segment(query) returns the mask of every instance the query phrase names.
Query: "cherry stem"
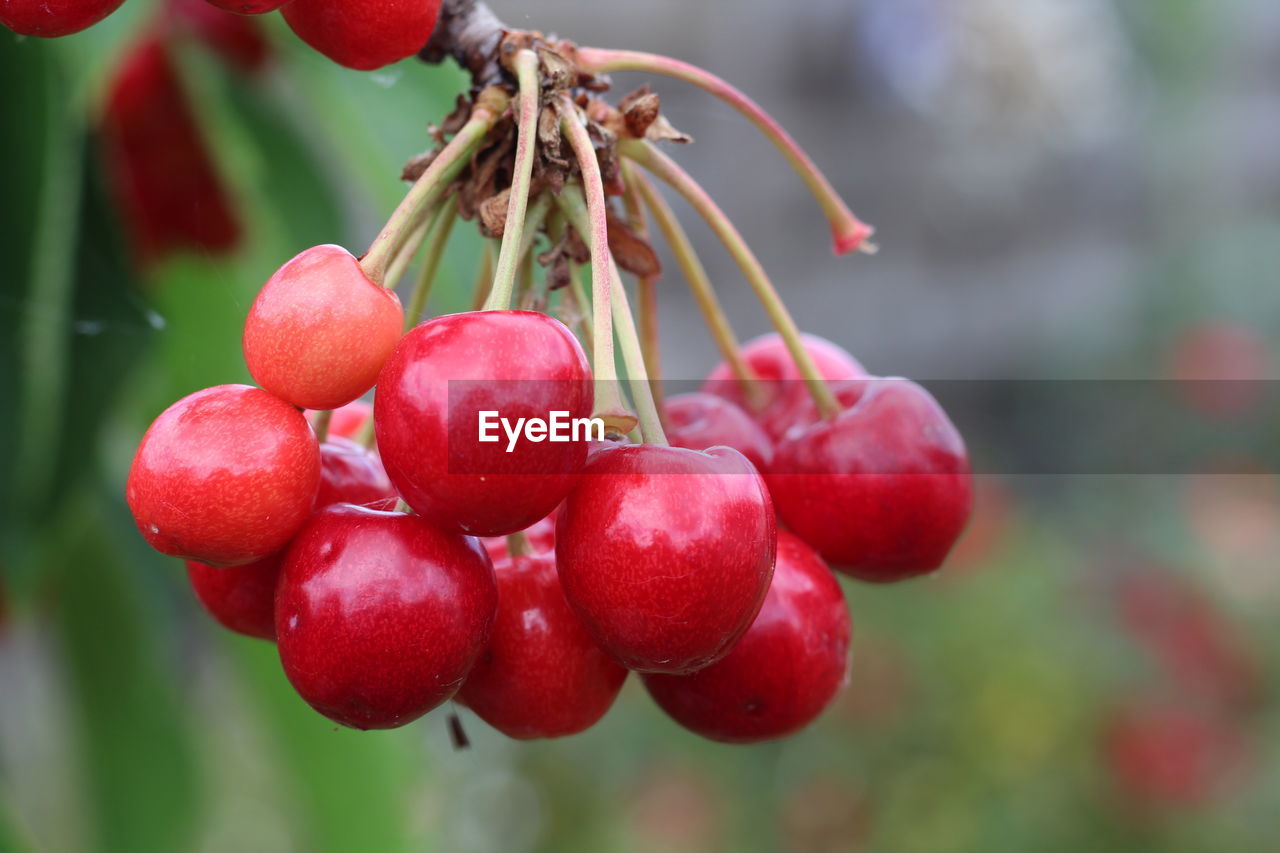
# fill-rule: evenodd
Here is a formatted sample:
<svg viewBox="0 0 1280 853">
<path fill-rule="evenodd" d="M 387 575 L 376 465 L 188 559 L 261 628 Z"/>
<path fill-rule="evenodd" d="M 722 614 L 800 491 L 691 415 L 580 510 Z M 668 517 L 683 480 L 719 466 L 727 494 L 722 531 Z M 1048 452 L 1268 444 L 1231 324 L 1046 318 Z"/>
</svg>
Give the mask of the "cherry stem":
<svg viewBox="0 0 1280 853">
<path fill-rule="evenodd" d="M 656 276 L 636 276 L 637 296 L 637 317 L 638 331 L 651 389 L 659 414 L 666 423 L 665 400 L 662 385 L 662 371 L 659 334 Z M 642 203 L 631 184 L 629 172 L 633 171 L 624 162 L 623 173 L 625 189 L 623 199 L 628 218 L 628 224 L 633 233 L 643 241 L 649 242 L 650 238 L 648 223 Z"/>
<path fill-rule="evenodd" d="M 757 411 L 762 404 L 761 389 L 756 383 L 758 376 L 742 355 L 740 344 L 708 275 L 689 237 L 670 207 L 647 176 L 628 165 L 623 170 L 629 190 L 633 189 L 644 202 L 674 254 L 719 351 L 742 388 L 750 407 Z"/>
<path fill-rule="evenodd" d="M 580 272 L 580 265 L 571 262 L 570 269 L 570 280 L 568 289 L 568 295 L 575 305 L 578 315 L 578 323 L 580 334 L 586 347 L 593 350 L 594 346 L 592 326 L 588 319 L 590 315 L 590 305 L 581 281 Z"/>
<path fill-rule="evenodd" d="M 413 328 L 421 318 L 443 257 L 443 252 L 455 224 L 458 205 L 457 197 L 455 196 L 439 207 L 429 226 L 430 237 L 427 242 L 423 266 L 413 288 L 405 315 L 406 332 Z"/>
<path fill-rule="evenodd" d="M 614 71 L 638 71 L 672 77 L 700 88 L 734 107 L 777 147 L 817 200 L 831 226 L 835 253 L 841 255 L 858 250 L 873 254 L 876 248 L 867 240 L 875 230 L 855 216 L 813 161 L 782 126 L 750 97 L 719 77 L 699 67 L 668 57 L 642 52 L 581 47 L 576 51 L 579 67 L 594 73 L 606 73 Z"/>
<path fill-rule="evenodd" d="M 494 248 L 495 240 L 485 240 L 482 252 L 481 262 L 478 268 L 473 288 L 470 310 L 475 312 L 483 309 L 492 281 L 496 254 Z"/>
<path fill-rule="evenodd" d="M 678 192 L 707 222 L 740 268 L 785 344 L 823 417 L 832 417 L 839 412 L 840 406 L 804 345 L 795 322 L 761 264 L 736 228 L 705 190 L 675 162 L 647 142 L 640 140 L 623 140 L 619 146 L 622 154 L 643 166 Z"/>
<path fill-rule="evenodd" d="M 367 450 L 372 450 L 375 444 L 376 439 L 375 424 L 372 413 L 361 425 L 359 430 L 354 437 L 355 441 Z"/>
<path fill-rule="evenodd" d="M 614 261 L 609 256 L 606 269 L 611 291 L 611 308 L 633 399 L 638 414 L 641 433 L 646 443 L 664 445 L 668 444 L 648 378 L 642 348 L 621 276 Z M 576 192 L 570 191 L 559 196 L 561 207 L 572 226 L 581 233 L 594 225 L 586 203 Z M 595 332 L 597 336 L 602 333 L 597 325 Z M 593 254 L 593 277 L 596 265 Z"/>
<path fill-rule="evenodd" d="M 452 182 L 468 163 L 506 107 L 506 95 L 499 90 L 491 88 L 481 93 L 468 121 L 432 161 L 391 215 L 381 232 L 375 238 L 361 261 L 366 274 L 376 284 L 386 287 L 388 269 L 418 225 Z"/>
<path fill-rule="evenodd" d="M 508 554 L 513 558 L 527 555 L 530 551 L 529 543 L 527 538 L 523 532 L 518 531 L 510 534 L 506 537 Z"/>
<path fill-rule="evenodd" d="M 608 237 L 607 208 L 602 177 L 596 153 L 585 124 L 572 100 L 566 94 L 558 104 L 563 132 L 569 140 L 582 172 L 584 202 L 577 192 L 562 193 L 557 200 L 570 222 L 588 242 L 592 261 L 593 354 L 592 363 L 596 387 L 596 409 L 610 430 L 625 433 L 635 425 L 620 396 L 615 358 L 610 267 L 612 260 Z M 571 207 L 583 215 L 575 221 Z"/>
<path fill-rule="evenodd" d="M 312 421 L 312 427 L 316 437 L 317 443 L 322 444 L 326 441 L 333 413 L 333 410 L 319 410 L 314 415 Z"/>
<path fill-rule="evenodd" d="M 429 218 L 418 225 L 410 235 L 405 244 L 390 265 L 385 279 L 386 287 L 393 288 L 401 281 L 406 271 L 420 247 L 430 228 L 433 219 Z M 432 216 L 439 211 L 439 206 L 433 211 Z"/>
<path fill-rule="evenodd" d="M 532 50 L 521 49 L 512 60 L 519 87 L 519 109 L 517 141 L 512 180 L 504 229 L 492 287 L 485 305 L 485 310 L 504 310 L 510 307 L 518 269 L 522 255 L 521 249 L 533 167 L 536 151 L 536 138 L 541 95 L 538 57 Z"/>
</svg>

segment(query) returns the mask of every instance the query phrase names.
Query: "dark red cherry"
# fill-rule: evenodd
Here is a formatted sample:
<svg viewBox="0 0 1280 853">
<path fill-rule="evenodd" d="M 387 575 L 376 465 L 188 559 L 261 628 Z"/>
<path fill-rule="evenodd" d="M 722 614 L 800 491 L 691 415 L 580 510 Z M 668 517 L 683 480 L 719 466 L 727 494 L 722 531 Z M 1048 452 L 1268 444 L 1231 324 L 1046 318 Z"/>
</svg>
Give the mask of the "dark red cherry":
<svg viewBox="0 0 1280 853">
<path fill-rule="evenodd" d="M 147 430 L 134 457 L 125 492 L 137 526 L 149 543 L 160 552 L 218 566 L 252 563 L 284 547 L 310 515 L 320 478 L 319 452 L 313 432 L 300 412 L 263 390 L 243 385 L 220 385 L 191 394 L 166 409 Z"/>
<path fill-rule="evenodd" d="M 629 668 L 641 671 L 680 673 L 695 671 L 723 657 L 751 624 L 766 594 L 773 567 L 776 530 L 768 493 L 751 463 L 738 451 L 724 447 L 701 451 L 653 445 L 632 445 L 603 450 L 593 456 L 559 514 L 556 533 L 556 558 L 566 597 L 604 649 Z"/>
<path fill-rule="evenodd" d="M 579 441 L 517 440 L 512 453 L 506 432 L 493 418 L 505 418 L 513 430 L 521 418 L 551 419 L 551 412 L 562 412 L 569 419 L 590 417 L 593 401 L 593 386 L 589 366 L 579 343 L 562 323 L 544 314 L 524 311 L 484 311 L 442 316 L 423 323 L 404 336 L 380 374 L 375 402 L 377 448 L 392 482 L 409 506 L 436 525 L 478 536 L 496 536 L 522 530 L 548 515 L 568 493 L 587 455 L 585 430 L 579 430 Z M 492 442 L 480 442 L 481 412 L 495 413 L 485 416 Z"/>
<path fill-rule="evenodd" d="M 739 406 L 720 396 L 696 392 L 672 396 L 666 400 L 664 410 L 667 437 L 672 445 L 701 451 L 714 446 L 727 446 L 739 450 L 762 473 L 774 455 L 772 443 L 761 427 Z"/>
<path fill-rule="evenodd" d="M 280 8 L 291 0 L 205 0 L 212 6 L 225 11 L 239 15 L 258 15 L 265 14 Z"/>
<path fill-rule="evenodd" d="M 497 605 L 497 587 L 490 561 L 476 539 L 437 529 L 419 517 L 401 513 L 387 513 L 338 504 L 317 512 L 295 539 L 286 554 L 277 589 L 275 619 L 281 660 L 287 677 L 304 700 L 328 718 L 357 729 L 393 728 L 411 722 L 454 695 L 489 639 Z"/>
<path fill-rule="evenodd" d="M 121 6 L 124 0 L 3 0 L 0 4 L 0 24 L 20 35 L 48 38 L 66 36 L 83 30 L 102 20 Z"/>
<path fill-rule="evenodd" d="M 320 508 L 338 503 L 346 503 L 377 510 L 389 511 L 395 508 L 399 499 L 378 457 L 357 443 L 339 436 L 332 436 L 320 447 L 321 461 L 321 478 L 316 500 L 316 507 Z"/>
<path fill-rule="evenodd" d="M 303 41 L 338 64 L 357 70 L 374 70 L 414 55 L 425 46 L 433 31 L 439 12 L 440 0 L 293 0 L 281 10 L 286 22 Z"/>
<path fill-rule="evenodd" d="M 529 552 L 536 554 L 546 553 L 554 551 L 555 515 L 554 511 L 550 516 L 539 521 L 522 532 L 525 538 Z M 480 540 L 496 566 L 498 561 L 508 557 L 508 541 L 505 537 L 485 537 Z"/>
<path fill-rule="evenodd" d="M 284 552 L 281 551 L 255 562 L 240 566 L 220 568 L 193 561 L 186 561 L 187 574 L 193 590 L 204 607 L 220 624 L 231 630 L 248 636 L 275 641 L 274 606 L 275 592 Z"/>
<path fill-rule="evenodd" d="M 807 545 L 787 531 L 778 531 L 775 571 L 765 602 L 754 622 L 725 658 L 689 675 L 644 674 L 645 686 L 658 705 L 685 728 L 713 740 L 734 743 L 750 743 L 782 737 L 803 729 L 823 711 L 846 681 L 851 623 L 840 586 L 826 565 Z"/>
<path fill-rule="evenodd" d="M 523 740 L 558 737 L 578 733 L 594 725 L 612 705 L 628 672 L 601 649 L 565 599 L 556 570 L 554 554 L 545 553 L 507 558 L 495 564 L 499 592 L 498 611 L 491 640 L 458 694 L 461 701 L 493 727 L 512 738 Z"/>
<path fill-rule="evenodd" d="M 904 379 L 862 379 L 833 384 L 832 388 L 844 408 L 834 419 L 817 422 L 779 442 L 766 479 L 780 520 L 831 563 L 852 577 L 871 582 L 892 582 L 937 570 L 965 526 L 973 500 L 969 461 L 961 436 L 933 397 L 919 385 Z"/>
</svg>

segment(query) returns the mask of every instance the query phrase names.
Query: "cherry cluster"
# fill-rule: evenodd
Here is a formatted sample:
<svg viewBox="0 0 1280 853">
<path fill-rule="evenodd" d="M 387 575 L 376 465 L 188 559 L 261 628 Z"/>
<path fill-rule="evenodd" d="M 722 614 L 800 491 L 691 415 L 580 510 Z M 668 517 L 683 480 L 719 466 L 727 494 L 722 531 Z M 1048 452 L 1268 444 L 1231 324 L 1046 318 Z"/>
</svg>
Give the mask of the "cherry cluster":
<svg viewBox="0 0 1280 853">
<path fill-rule="evenodd" d="M 285 674 L 308 704 L 335 721 L 360 729 L 400 727 L 453 697 L 511 738 L 567 736 L 590 727 L 609 709 L 629 670 L 637 671 L 656 702 L 680 724 L 711 739 L 741 743 L 781 737 L 809 724 L 847 680 L 850 622 L 840 585 L 827 564 L 864 581 L 893 582 L 937 570 L 968 519 L 972 489 L 964 442 L 936 401 L 915 382 L 872 377 L 844 349 L 799 331 L 760 263 L 714 201 L 653 143 L 686 139 L 662 117 L 658 97 L 644 88 L 610 105 L 604 72 L 641 68 L 688 79 L 739 108 L 781 147 L 827 211 L 838 252 L 863 247 L 871 230 L 851 214 L 806 156 L 753 102 L 708 73 L 661 57 L 582 48 L 521 30 L 485 31 L 486 17 L 451 22 L 452 50 L 485 85 L 435 132 L 438 147 L 409 163 L 412 186 L 363 256 L 329 244 L 306 249 L 271 275 L 249 310 L 243 333 L 245 362 L 257 386 L 225 385 L 198 391 L 171 406 L 146 430 L 130 470 L 126 495 L 140 532 L 156 550 L 184 558 L 197 595 L 231 629 L 276 641 Z M 653 287 L 661 271 L 649 237 L 649 216 L 669 242 L 724 357 L 698 392 L 663 399 Z M 704 218 L 739 265 L 778 331 L 742 346 L 733 334 L 698 258 L 650 176 L 669 184 Z M 497 247 L 481 258 L 475 310 L 420 320 L 452 224 L 472 218 Z M 477 425 L 494 413 L 509 423 L 545 422 L 557 414 L 600 430 L 557 441 L 528 429 L 506 441 L 485 441 Z M 421 268 L 406 309 L 394 289 L 421 252 Z M 635 275 L 638 310 L 633 313 L 620 267 Z M 589 294 L 578 273 L 589 266 Z"/>
</svg>

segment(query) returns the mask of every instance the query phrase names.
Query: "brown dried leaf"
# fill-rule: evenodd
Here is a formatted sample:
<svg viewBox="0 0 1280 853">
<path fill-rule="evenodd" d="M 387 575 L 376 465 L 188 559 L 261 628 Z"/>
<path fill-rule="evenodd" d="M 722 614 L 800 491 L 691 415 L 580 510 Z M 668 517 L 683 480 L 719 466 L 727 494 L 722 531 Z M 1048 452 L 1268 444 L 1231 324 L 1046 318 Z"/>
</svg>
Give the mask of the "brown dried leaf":
<svg viewBox="0 0 1280 853">
<path fill-rule="evenodd" d="M 480 203 L 478 210 L 482 226 L 494 237 L 502 237 L 505 232 L 505 224 L 511 190 L 508 188 L 486 199 Z"/>
<path fill-rule="evenodd" d="M 408 161 L 402 169 L 401 177 L 402 181 L 416 182 L 439 154 L 439 150 L 431 150 L 415 156 Z"/>
<path fill-rule="evenodd" d="M 661 263 L 656 253 L 650 244 L 639 237 L 632 231 L 628 224 L 610 210 L 608 214 L 608 229 L 610 249 L 615 261 L 619 267 L 637 276 L 647 278 L 655 278 L 661 274 Z"/>
<path fill-rule="evenodd" d="M 659 142 L 666 141 L 684 144 L 694 142 L 692 137 L 679 131 L 672 126 L 664 116 L 659 115 L 646 131 L 645 138 L 651 141 Z"/>
<path fill-rule="evenodd" d="M 660 97 L 646 85 L 624 97 L 617 108 L 622 115 L 627 130 L 634 138 L 644 138 L 648 130 L 660 116 Z"/>
</svg>

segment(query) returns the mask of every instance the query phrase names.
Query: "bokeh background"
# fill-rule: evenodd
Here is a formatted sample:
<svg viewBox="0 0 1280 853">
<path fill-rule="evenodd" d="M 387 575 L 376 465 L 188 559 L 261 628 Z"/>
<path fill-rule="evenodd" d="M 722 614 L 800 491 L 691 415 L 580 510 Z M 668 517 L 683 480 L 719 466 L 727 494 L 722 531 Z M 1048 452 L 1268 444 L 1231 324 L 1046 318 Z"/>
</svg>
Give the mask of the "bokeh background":
<svg viewBox="0 0 1280 853">
<path fill-rule="evenodd" d="M 233 67 L 190 36 L 173 40 L 184 88 L 242 226 L 233 251 L 177 251 L 143 262 L 130 247 L 102 155 L 103 99 L 117 68 L 163 4 L 133 0 L 98 28 L 51 43 L 0 35 L 0 555 L 0 850 L 635 851 L 1274 850 L 1280 795 L 1280 719 L 1275 688 L 1280 642 L 1280 485 L 1247 446 L 1192 466 L 1220 474 L 1029 476 L 1008 470 L 980 475 L 976 517 L 950 564 L 936 578 L 887 588 L 845 585 L 856 626 L 851 684 L 816 726 L 785 742 L 740 749 L 700 741 L 661 716 L 633 681 L 599 727 L 565 742 L 513 744 L 462 711 L 473 747 L 452 749 L 443 709 L 396 733 L 342 731 L 308 710 L 286 685 L 271 645 L 221 632 L 198 608 L 177 562 L 153 554 L 136 534 L 123 501 L 123 478 L 144 426 L 169 402 L 204 385 L 247 380 L 238 331 L 255 291 L 278 264 L 310 244 L 333 241 L 360 251 L 403 192 L 398 172 L 466 83 L 456 70 L 408 62 L 368 75 L 340 69 L 305 48 L 275 18 L 263 22 L 272 57 L 255 73 Z M 1280 313 L 1280 6 L 1270 0 L 651 0 L 645 3 L 493 2 L 504 19 L 598 45 L 664 52 L 713 69 L 752 94 L 794 132 L 860 214 L 879 228 L 876 257 L 833 258 L 818 210 L 773 150 L 728 107 L 677 83 L 654 81 L 671 121 L 697 141 L 676 154 L 743 228 L 805 328 L 845 345 L 876 373 L 931 379 L 1270 379 Z M 668 376 L 696 380 L 716 359 L 674 266 L 660 286 L 663 354 Z M 767 328 L 744 283 L 703 227 L 685 219 L 742 335 Z M 456 231 L 429 310 L 440 314 L 466 306 L 481 241 L 466 225 Z M 1190 385 L 1178 418 L 1211 425 L 1259 416 L 1257 398 L 1196 393 Z"/>
</svg>

